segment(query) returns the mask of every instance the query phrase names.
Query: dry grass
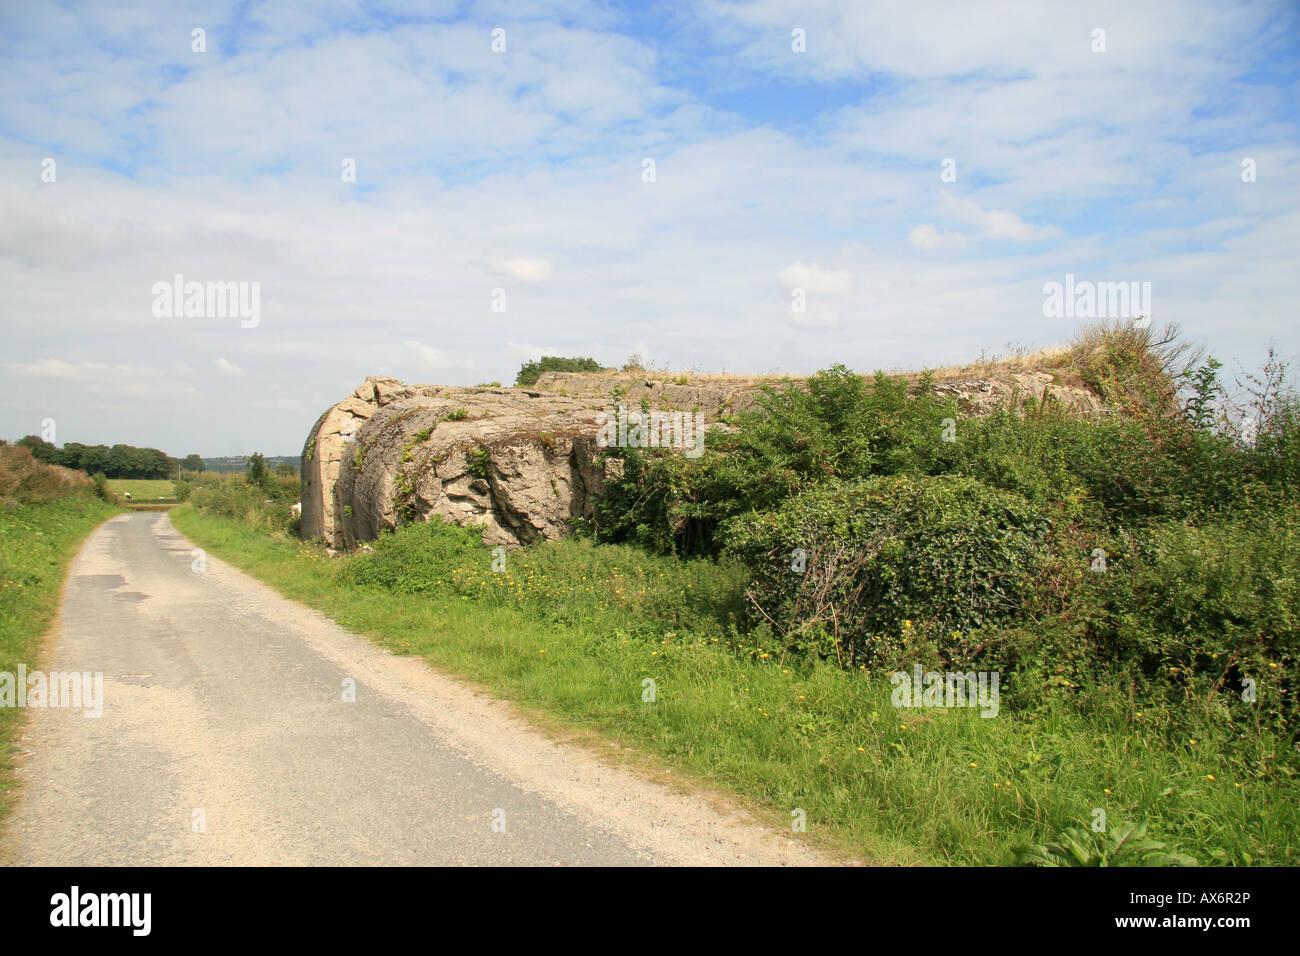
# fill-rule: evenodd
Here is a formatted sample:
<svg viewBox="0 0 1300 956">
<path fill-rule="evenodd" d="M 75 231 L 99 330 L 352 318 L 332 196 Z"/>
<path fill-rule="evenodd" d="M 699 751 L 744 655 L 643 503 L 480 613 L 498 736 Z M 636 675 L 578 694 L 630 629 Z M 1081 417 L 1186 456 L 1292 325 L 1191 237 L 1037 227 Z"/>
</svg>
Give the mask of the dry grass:
<svg viewBox="0 0 1300 956">
<path fill-rule="evenodd" d="M 1041 371 L 1055 373 L 1063 369 L 1067 363 L 1070 349 L 1062 346 L 1004 356 L 982 357 L 967 364 L 944 366 L 929 371 L 935 382 L 1004 378 L 1013 374 Z M 911 380 L 919 379 L 922 372 L 901 372 Z"/>
<path fill-rule="evenodd" d="M 927 370 L 933 382 L 994 380 L 1016 385 L 1014 376 L 1037 372 L 1049 373 L 1055 386 L 1087 390 L 1097 395 L 1116 394 L 1117 375 L 1128 383 L 1119 385 L 1124 394 L 1140 381 L 1151 395 L 1173 396 L 1178 383 L 1203 359 L 1203 351 L 1181 339 L 1177 325 L 1140 329 L 1121 323 L 1098 322 L 1082 327 L 1069 344 L 1036 350 L 1018 349 L 1008 354 L 982 355 L 974 361 Z M 731 390 L 756 388 L 763 385 L 804 382 L 807 378 L 793 375 L 633 369 L 607 369 L 595 372 L 545 372 L 535 388 L 546 390 L 564 389 L 572 397 L 606 396 L 614 386 L 645 382 Z M 893 370 L 889 374 L 900 375 L 915 385 L 926 372 L 917 370 Z"/>
<path fill-rule="evenodd" d="M 1152 405 L 1171 410 L 1176 402 L 1178 388 L 1204 359 L 1205 349 L 1183 339 L 1180 327 L 1172 322 L 1161 327 L 1137 328 L 1120 323 L 1101 321 L 1085 326 L 1077 333 L 1067 358 L 1068 366 L 1086 387 L 1109 400 L 1130 406 Z"/>
<path fill-rule="evenodd" d="M 0 502 L 7 506 L 38 504 L 53 501 L 74 495 L 93 495 L 93 483 L 90 477 L 82 472 L 42 463 L 34 459 L 28 447 L 15 445 L 0 446 Z"/>
</svg>

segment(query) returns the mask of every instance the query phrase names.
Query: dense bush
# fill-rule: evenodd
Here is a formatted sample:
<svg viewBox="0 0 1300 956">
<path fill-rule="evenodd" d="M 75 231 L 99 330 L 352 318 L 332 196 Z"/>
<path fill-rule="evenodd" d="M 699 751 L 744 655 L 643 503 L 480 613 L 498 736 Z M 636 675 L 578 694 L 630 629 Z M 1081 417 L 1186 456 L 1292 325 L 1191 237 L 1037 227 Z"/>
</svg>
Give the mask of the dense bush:
<svg viewBox="0 0 1300 956">
<path fill-rule="evenodd" d="M 603 366 L 591 358 L 544 356 L 540 359 L 525 362 L 518 373 L 515 384 L 519 386 L 534 386 L 544 371 L 576 372 L 601 371 Z"/>
<path fill-rule="evenodd" d="M 290 506 L 298 500 L 300 489 L 298 478 L 266 475 L 264 484 L 259 486 L 248 483 L 243 475 L 218 476 L 211 474 L 204 477 L 205 485 L 190 490 L 189 501 L 197 510 L 206 511 L 247 522 L 264 530 L 287 534 L 295 529 L 297 519 L 290 515 Z"/>
<path fill-rule="evenodd" d="M 598 540 L 627 542 L 663 554 L 733 555 L 749 568 L 748 641 L 859 667 L 959 663 L 1001 671 L 1009 706 L 1033 709 L 1062 696 L 1097 714 L 1160 716 L 1172 728 L 1204 719 L 1223 730 L 1221 747 L 1247 747 L 1293 765 L 1300 718 L 1292 676 L 1300 634 L 1297 618 L 1296 486 L 1300 473 L 1300 403 L 1286 388 L 1286 366 L 1274 359 L 1252 383 L 1250 403 L 1234 411 L 1217 379 L 1218 363 L 1181 344 L 1170 331 L 1086 329 L 1056 374 L 1106 396 L 1108 412 L 1091 421 L 1030 399 L 983 418 L 960 418 L 951 441 L 941 440 L 943 419 L 957 417 L 953 408 L 930 395 L 928 382 L 855 375 L 840 366 L 762 394 L 756 409 L 709 433 L 704 456 L 694 460 L 663 451 L 610 449 L 622 462 L 622 475 L 609 481 L 589 530 Z M 804 574 L 790 570 L 795 547 L 807 554 Z M 1259 701 L 1247 707 L 1240 695 L 1248 676 Z"/>
<path fill-rule="evenodd" d="M 785 638 L 786 646 L 835 656 L 842 664 L 897 664 L 929 648 L 949 659 L 960 649 L 964 633 L 1016 619 L 1039 567 L 1041 550 L 1051 527 L 1042 513 L 1020 497 L 960 476 L 918 477 L 897 476 L 819 486 L 787 502 L 775 511 L 739 518 L 729 526 L 727 549 L 753 571 L 749 591 L 754 625 L 766 619 Z"/>
<path fill-rule="evenodd" d="M 1251 723 L 1266 723 L 1277 731 L 1300 718 L 1295 677 L 1300 657 L 1300 511 L 1291 506 L 1283 512 L 1200 526 L 1167 523 L 1144 535 L 1130 537 L 1118 554 L 1110 556 L 1105 573 L 1092 575 L 1078 605 L 1089 610 L 1085 633 L 1097 659 L 1106 662 L 1114 673 L 1134 676 L 1142 686 L 1168 688 L 1176 702 L 1197 702 L 1207 708 L 1225 708 Z M 1251 679 L 1254 700 L 1243 701 L 1244 680 Z"/>
<path fill-rule="evenodd" d="M 755 408 L 732 417 L 732 431 L 709 430 L 703 456 L 693 460 L 668 452 L 613 448 L 606 454 L 624 459 L 622 478 L 609 483 L 604 497 L 597 503 L 594 530 L 599 540 L 632 543 L 665 553 L 717 555 L 723 546 L 721 530 L 725 521 L 742 514 L 771 509 L 820 482 L 857 480 L 875 475 L 934 473 L 951 450 L 941 439 L 944 419 L 957 417 L 955 405 L 932 396 L 928 377 L 912 388 L 902 377 L 861 376 L 840 365 L 812 376 L 806 383 L 762 388 Z"/>
<path fill-rule="evenodd" d="M 358 556 L 349 565 L 348 570 L 353 583 L 381 587 L 400 593 L 416 594 L 430 593 L 447 584 L 449 570 L 463 565 L 473 557 L 483 555 L 481 533 L 436 517 L 431 522 L 406 525 L 393 533 L 382 535 L 372 552 Z"/>
</svg>

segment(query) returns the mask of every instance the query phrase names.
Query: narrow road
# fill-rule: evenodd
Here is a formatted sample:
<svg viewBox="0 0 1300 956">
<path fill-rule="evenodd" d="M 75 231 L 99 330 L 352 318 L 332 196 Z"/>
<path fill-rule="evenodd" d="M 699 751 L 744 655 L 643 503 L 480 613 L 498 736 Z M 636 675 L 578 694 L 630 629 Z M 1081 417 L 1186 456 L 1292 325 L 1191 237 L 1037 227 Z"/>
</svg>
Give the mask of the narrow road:
<svg viewBox="0 0 1300 956">
<path fill-rule="evenodd" d="M 393 656 L 209 555 L 204 571 L 193 570 L 192 544 L 175 531 L 164 512 L 116 516 L 89 536 L 72 568 L 46 671 L 103 672 L 103 715 L 94 718 L 71 708 L 30 708 L 20 767 L 23 795 L 6 831 L 0 859 L 22 865 L 772 865 L 828 862 L 811 848 L 759 826 L 718 799 L 684 795 L 631 771 L 604 764 L 588 750 L 549 739 L 515 716 L 510 707 L 434 671 L 418 659 Z M 355 682 L 355 702 L 344 701 L 348 681 Z"/>
</svg>

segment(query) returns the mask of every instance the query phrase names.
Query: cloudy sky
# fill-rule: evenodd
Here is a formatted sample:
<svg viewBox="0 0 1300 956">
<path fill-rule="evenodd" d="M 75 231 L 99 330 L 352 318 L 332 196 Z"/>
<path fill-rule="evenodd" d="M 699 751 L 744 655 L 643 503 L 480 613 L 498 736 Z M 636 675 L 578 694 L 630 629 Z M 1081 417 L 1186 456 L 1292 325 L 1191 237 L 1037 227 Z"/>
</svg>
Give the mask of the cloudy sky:
<svg viewBox="0 0 1300 956">
<path fill-rule="evenodd" d="M 935 3 L 912 0 L 663 4 L 552 2 L 114 3 L 0 3 L 0 436 L 16 439 L 54 418 L 59 442 L 152 444 L 174 455 L 296 454 L 317 415 L 372 373 L 450 385 L 512 380 L 521 362 L 544 353 L 589 355 L 619 365 L 634 351 L 677 369 L 807 373 L 839 361 L 861 370 L 929 367 L 1068 339 L 1078 320 L 1044 317 L 1045 282 L 1151 282 L 1153 320 L 1176 321 L 1226 363 L 1257 366 L 1270 339 L 1295 356 L 1300 295 L 1300 19 L 1295 2 Z M 183 281 L 259 284 L 257 324 L 229 315 L 159 315 L 154 285 Z"/>
</svg>

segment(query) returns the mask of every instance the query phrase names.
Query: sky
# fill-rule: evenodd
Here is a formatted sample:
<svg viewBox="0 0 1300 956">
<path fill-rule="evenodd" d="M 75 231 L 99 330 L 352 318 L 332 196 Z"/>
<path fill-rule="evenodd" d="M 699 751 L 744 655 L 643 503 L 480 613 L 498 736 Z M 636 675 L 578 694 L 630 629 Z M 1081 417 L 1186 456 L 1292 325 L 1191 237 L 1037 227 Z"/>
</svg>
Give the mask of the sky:
<svg viewBox="0 0 1300 956">
<path fill-rule="evenodd" d="M 1258 369 L 1270 344 L 1296 359 L 1300 294 L 1300 5 L 1290 2 L 724 2 L 488 2 L 0 3 L 0 435 L 13 440 L 54 421 L 56 441 L 156 446 L 173 455 L 297 454 L 317 416 L 372 374 L 436 384 L 512 383 L 521 363 L 544 354 L 589 356 L 619 366 L 633 353 L 674 370 L 807 374 L 838 362 L 863 371 L 930 368 L 1069 341 L 1082 320 L 1045 314 L 1045 283 L 1149 282 L 1152 323 L 1175 322 L 1233 371 Z M 207 284 L 237 283 L 257 314 L 224 312 L 206 298 Z M 179 276 L 204 290 L 189 313 L 158 291 Z"/>
</svg>

